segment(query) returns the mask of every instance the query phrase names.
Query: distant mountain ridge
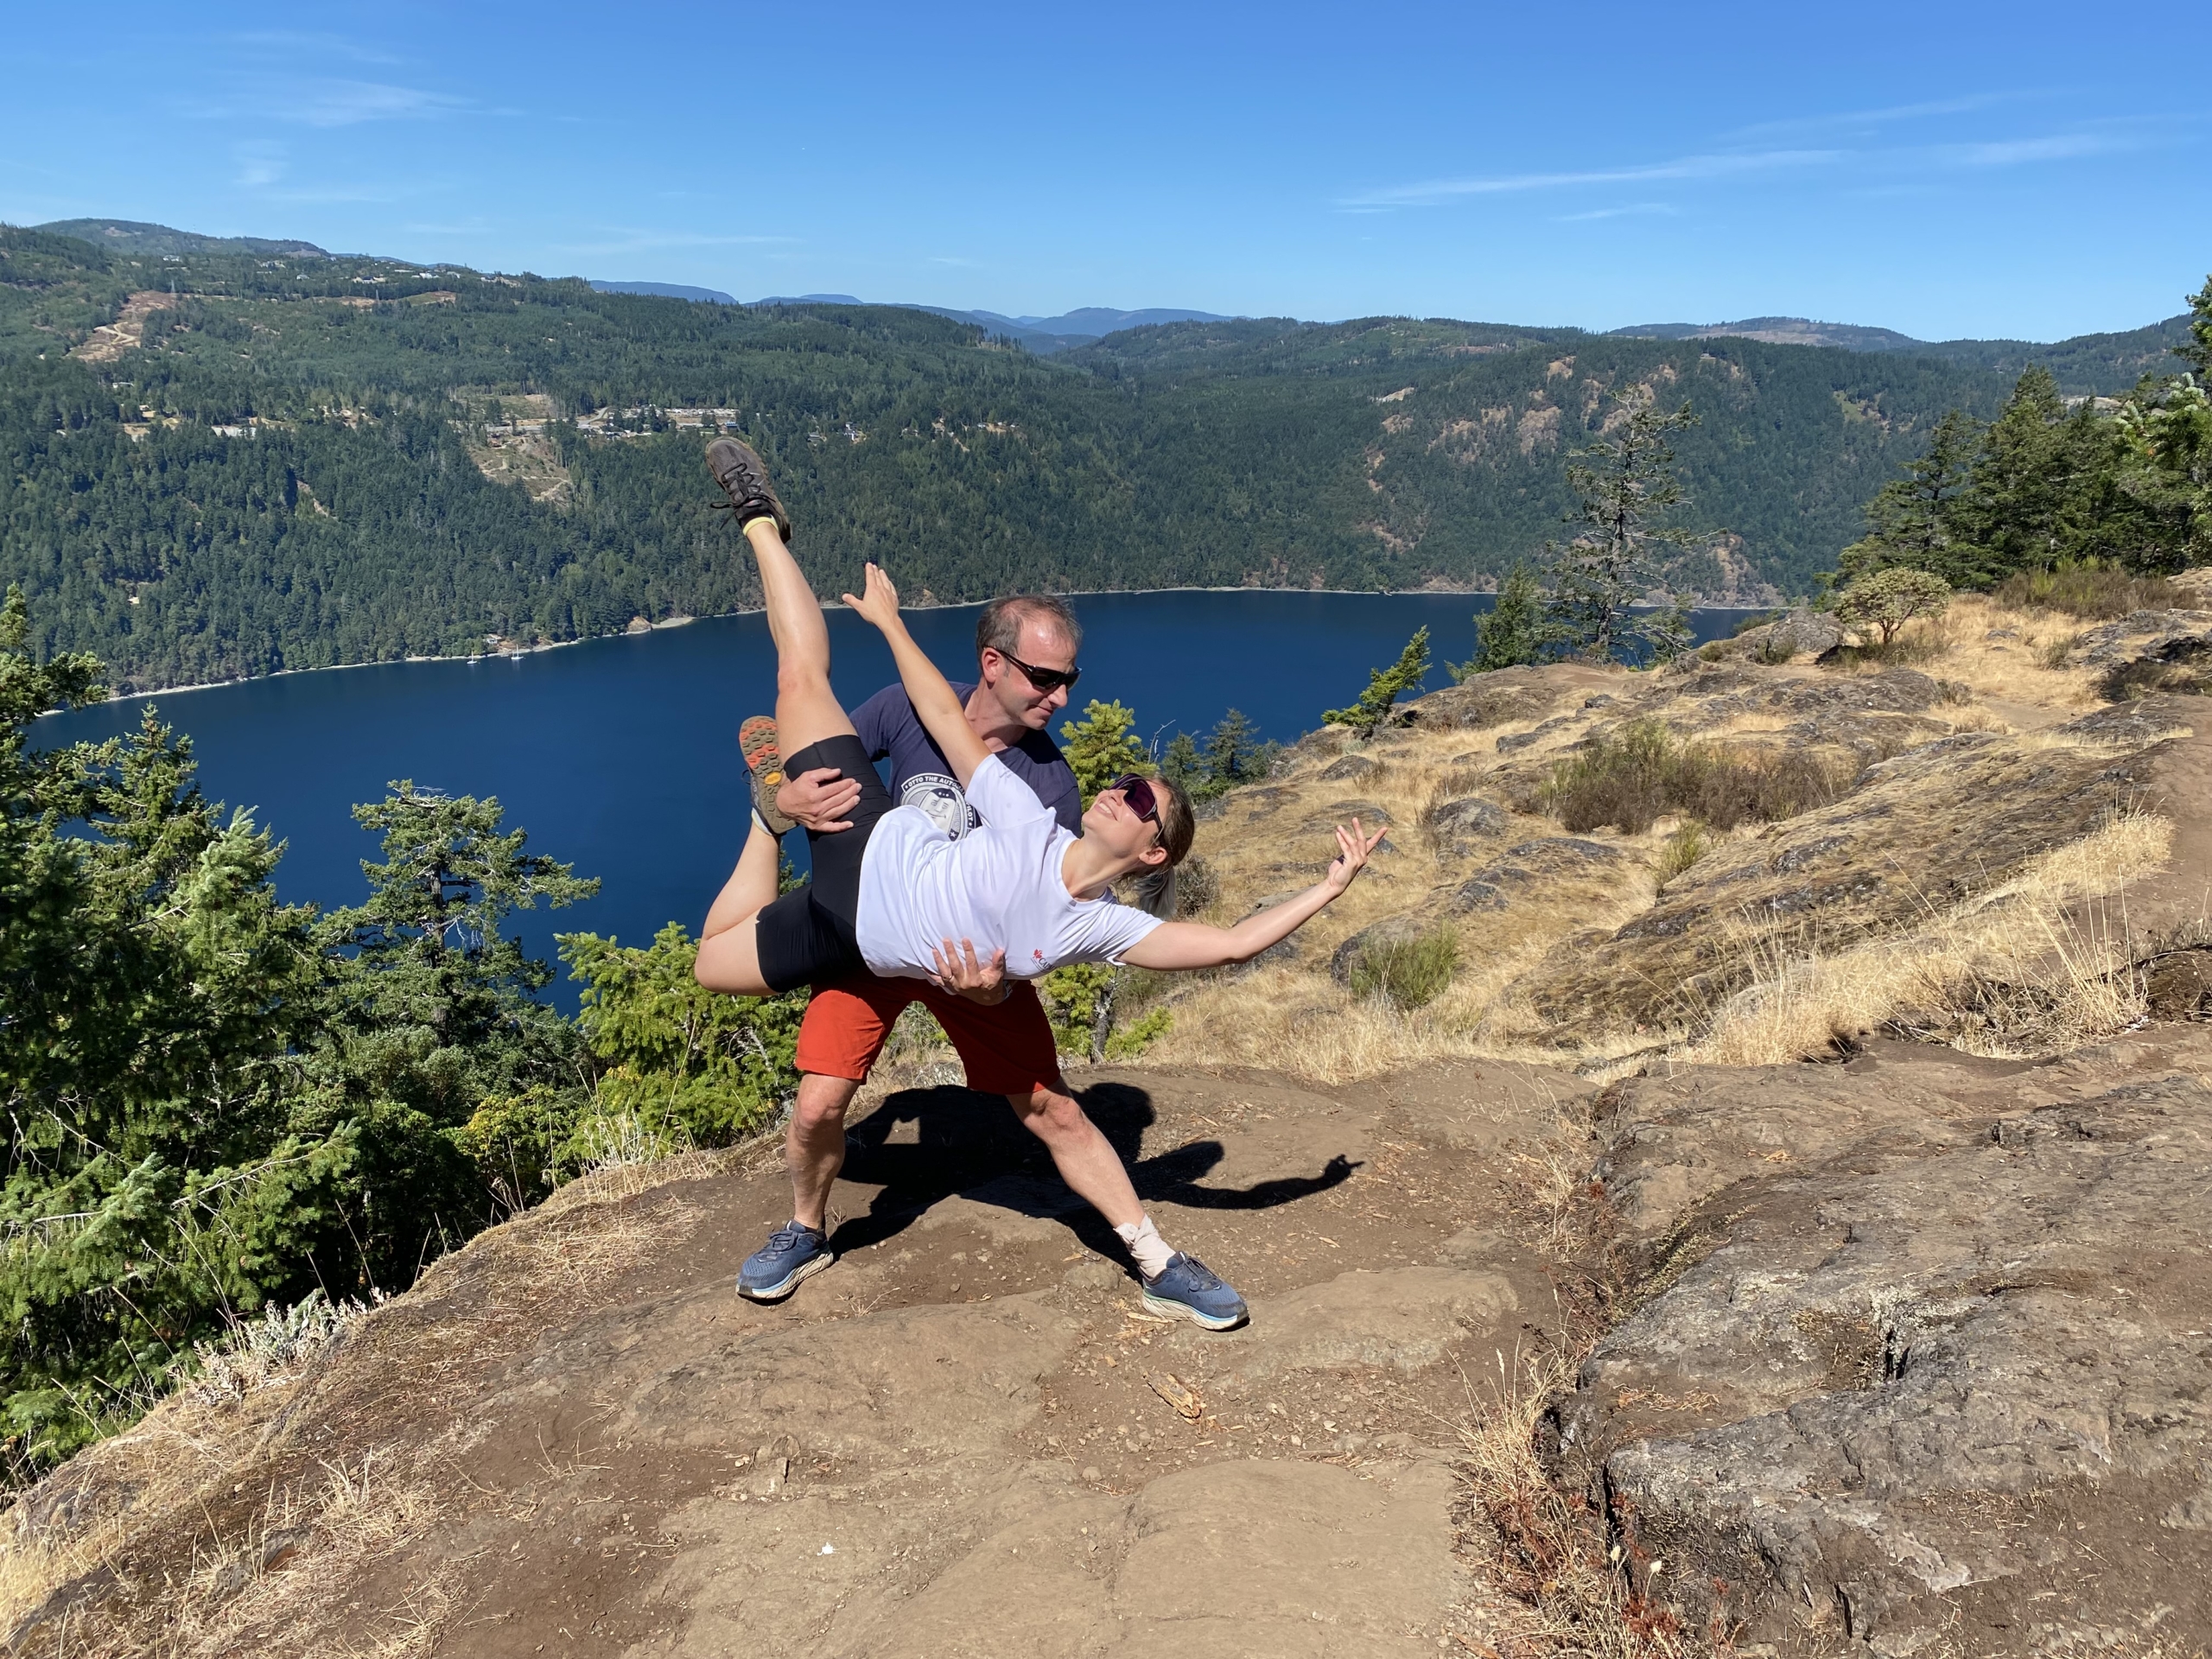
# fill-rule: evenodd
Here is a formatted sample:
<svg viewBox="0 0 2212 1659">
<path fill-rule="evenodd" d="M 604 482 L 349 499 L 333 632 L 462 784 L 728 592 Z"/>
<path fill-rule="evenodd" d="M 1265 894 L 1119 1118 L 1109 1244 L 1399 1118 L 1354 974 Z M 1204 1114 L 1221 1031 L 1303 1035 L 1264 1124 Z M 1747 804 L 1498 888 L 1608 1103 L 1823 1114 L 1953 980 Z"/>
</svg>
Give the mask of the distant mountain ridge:
<svg viewBox="0 0 2212 1659">
<path fill-rule="evenodd" d="M 1770 316 L 1704 325 L 1688 323 L 1653 323 L 1631 326 L 1608 331 L 1612 335 L 1669 340 L 1726 337 L 1745 338 L 1771 344 L 1792 344 L 1873 352 L 1924 350 L 1929 343 L 1892 330 L 1874 327 L 1824 322 L 1800 317 Z"/>
<path fill-rule="evenodd" d="M 44 232 L 76 237 L 114 251 L 181 256 L 194 254 L 237 254 L 264 257 L 285 257 L 327 259 L 335 257 L 317 245 L 297 239 L 206 236 L 149 222 L 95 218 L 58 220 L 33 227 Z"/>
<path fill-rule="evenodd" d="M 680 299 L 696 302 L 734 305 L 740 303 L 733 296 L 721 290 L 695 286 L 651 282 L 620 282 L 588 279 L 590 287 L 595 291 Z"/>
</svg>

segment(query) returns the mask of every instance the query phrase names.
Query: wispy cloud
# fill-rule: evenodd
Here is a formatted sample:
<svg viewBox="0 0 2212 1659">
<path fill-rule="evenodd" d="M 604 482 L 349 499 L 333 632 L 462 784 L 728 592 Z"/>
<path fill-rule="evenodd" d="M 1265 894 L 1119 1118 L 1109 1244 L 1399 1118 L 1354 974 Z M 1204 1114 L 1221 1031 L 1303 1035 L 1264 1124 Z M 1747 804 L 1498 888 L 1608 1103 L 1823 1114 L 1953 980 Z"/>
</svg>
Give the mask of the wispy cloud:
<svg viewBox="0 0 2212 1659">
<path fill-rule="evenodd" d="M 1470 197 L 1535 192 L 1599 185 L 1719 178 L 1833 164 L 1850 153 L 1835 149 L 1774 149 L 1759 151 L 1696 155 L 1658 162 L 1580 171 L 1532 173 L 1427 181 L 1377 189 L 1345 199 L 1342 205 L 1357 207 L 1432 206 Z"/>
<path fill-rule="evenodd" d="M 1867 175 L 1955 172 L 2034 165 L 2131 152 L 2172 140 L 2163 118 L 2136 118 L 2125 121 L 2086 124 L 2064 130 L 2024 137 L 1935 143 L 1719 149 L 1662 161 L 1570 171 L 1492 175 L 1425 181 L 1373 189 L 1339 200 L 1338 208 L 1359 213 L 1433 207 L 1483 197 L 1580 190 L 1604 186 L 1726 181 L 1789 173 Z M 1908 119 L 1974 110 L 1998 99 L 1991 96 L 1857 113 L 1862 122 Z M 1564 215 L 1561 222 L 1670 209 L 1644 204 Z"/>
<path fill-rule="evenodd" d="M 984 269 L 983 262 L 971 258 L 947 256 L 931 256 L 925 260 L 926 264 L 968 269 Z"/>
<path fill-rule="evenodd" d="M 254 141 L 233 145 L 232 154 L 238 169 L 233 182 L 242 188 L 260 189 L 275 184 L 283 175 L 285 166 L 286 152 L 283 144 L 268 141 Z"/>
<path fill-rule="evenodd" d="M 202 119 L 281 123 L 323 129 L 343 128 L 377 121 L 436 119 L 462 115 L 494 112 L 473 100 L 429 90 L 383 82 L 335 78 L 247 79 L 227 96 L 188 100 L 182 105 L 185 114 Z"/>
<path fill-rule="evenodd" d="M 1660 202 L 1648 202 L 1599 209 L 1558 216 L 1554 222 L 1568 223 L 1605 219 L 1626 216 L 1679 216 L 1680 210 L 1672 205 Z"/>
<path fill-rule="evenodd" d="M 555 245 L 562 252 L 601 254 L 671 248 L 792 244 L 799 238 L 780 235 L 716 235 L 692 232 L 610 228 L 603 233 L 609 239 Z"/>
<path fill-rule="evenodd" d="M 2002 104 L 2037 96 L 2025 92 L 1994 92 L 1964 95 L 1952 99 L 1878 108 L 1813 114 L 1749 125 L 1732 130 L 1726 137 L 1738 141 L 1770 139 L 1790 134 L 1865 130 L 1900 123 L 1971 113 Z"/>
<path fill-rule="evenodd" d="M 1941 162 L 1962 167 L 2005 167 L 2129 151 L 2142 148 L 2143 140 L 2133 135 L 2112 132 L 2072 132 L 2035 138 L 1938 146 L 1929 153 Z"/>
<path fill-rule="evenodd" d="M 400 60 L 391 53 L 347 36 L 325 32 L 274 30 L 238 32 L 229 39 L 249 54 L 260 54 L 295 60 L 303 56 L 337 58 L 357 62 L 391 65 Z"/>
</svg>

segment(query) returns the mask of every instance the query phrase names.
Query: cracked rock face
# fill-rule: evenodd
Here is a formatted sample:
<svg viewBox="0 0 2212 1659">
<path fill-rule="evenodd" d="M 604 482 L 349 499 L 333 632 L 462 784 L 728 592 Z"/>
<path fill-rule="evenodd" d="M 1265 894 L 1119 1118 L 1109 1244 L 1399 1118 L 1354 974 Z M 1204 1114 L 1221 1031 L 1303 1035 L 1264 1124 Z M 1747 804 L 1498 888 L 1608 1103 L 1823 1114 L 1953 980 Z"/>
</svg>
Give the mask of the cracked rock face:
<svg viewBox="0 0 2212 1659">
<path fill-rule="evenodd" d="M 1751 1637 L 1822 1650 L 1846 1641 L 1883 1654 L 2068 1652 L 2162 1605 L 2174 1631 L 2212 1632 L 2212 1535 L 2203 1529 L 2212 1433 L 2212 1275 L 2205 1201 L 2212 1164 L 2212 1038 L 2190 1032 L 2159 1046 L 2118 1044 L 2050 1065 L 1996 1065 L 1893 1046 L 1852 1065 L 1685 1073 L 1616 1089 L 1598 1166 L 1650 1299 L 1599 1344 L 1555 1420 L 1560 1456 L 1587 1472 L 1631 1548 L 1634 1569 L 1700 1612 L 1749 1621 Z"/>
</svg>

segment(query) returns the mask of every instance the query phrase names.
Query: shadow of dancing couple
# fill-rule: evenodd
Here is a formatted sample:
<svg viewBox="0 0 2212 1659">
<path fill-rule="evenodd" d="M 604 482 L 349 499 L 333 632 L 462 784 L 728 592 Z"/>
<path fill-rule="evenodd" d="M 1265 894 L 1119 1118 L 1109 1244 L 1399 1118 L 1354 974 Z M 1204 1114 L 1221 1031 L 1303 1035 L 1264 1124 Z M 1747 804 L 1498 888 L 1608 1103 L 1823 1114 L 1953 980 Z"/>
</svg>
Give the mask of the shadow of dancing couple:
<svg viewBox="0 0 2212 1659">
<path fill-rule="evenodd" d="M 1074 775 L 1046 729 L 1079 677 L 1080 626 L 1062 601 L 1020 594 L 987 606 L 978 626 L 976 681 L 956 687 L 922 652 L 904 625 L 894 584 L 869 563 L 861 595 L 842 597 L 890 645 L 900 680 L 849 714 L 830 688 L 829 636 L 820 603 L 789 549 L 792 526 L 757 453 L 728 437 L 709 444 L 706 461 L 756 562 L 778 666 L 775 715 L 747 720 L 739 742 L 753 785 L 750 828 L 741 854 L 703 923 L 696 976 L 707 988 L 752 996 L 813 988 L 796 1052 L 800 1080 L 786 1141 L 794 1213 L 741 1267 L 738 1292 L 753 1301 L 779 1301 L 837 1258 L 824 1226 L 829 1198 L 847 1157 L 845 1114 L 902 1011 L 919 1001 L 939 1020 L 977 1090 L 1003 1095 L 1072 1192 L 1095 1211 L 1136 1268 L 1147 1310 L 1221 1332 L 1247 1322 L 1245 1300 L 1195 1257 L 1168 1244 L 1145 1209 L 1122 1157 L 1067 1088 L 1033 981 L 1054 968 L 1084 962 L 1185 971 L 1245 962 L 1287 937 L 1347 889 L 1382 837 L 1354 823 L 1336 828 L 1338 856 L 1313 887 L 1228 929 L 1173 918 L 1173 870 L 1189 853 L 1194 828 L 1190 801 L 1173 781 L 1128 772 L 1083 804 Z M 780 838 L 803 827 L 813 866 L 807 883 L 778 896 Z M 1120 885 L 1148 894 L 1147 906 L 1117 901 Z M 874 763 L 892 762 L 888 785 Z"/>
</svg>

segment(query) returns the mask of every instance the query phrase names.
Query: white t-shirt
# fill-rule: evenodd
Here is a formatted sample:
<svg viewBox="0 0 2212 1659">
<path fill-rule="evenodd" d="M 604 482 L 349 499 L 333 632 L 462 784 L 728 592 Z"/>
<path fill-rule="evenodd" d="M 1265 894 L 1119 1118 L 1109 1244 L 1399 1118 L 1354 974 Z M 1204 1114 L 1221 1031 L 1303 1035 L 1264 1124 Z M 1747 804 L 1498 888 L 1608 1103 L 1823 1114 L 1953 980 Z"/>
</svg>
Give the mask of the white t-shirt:
<svg viewBox="0 0 2212 1659">
<path fill-rule="evenodd" d="M 882 977 L 931 977 L 932 946 L 969 939 L 981 959 L 1003 947 L 1007 976 L 1028 980 L 1068 963 L 1118 962 L 1160 921 L 1109 897 L 1084 901 L 1070 896 L 1061 874 L 1064 854 L 1075 838 L 1014 773 L 993 754 L 978 766 L 967 787 L 968 799 L 984 822 L 957 840 L 918 806 L 899 806 L 878 821 L 864 852 L 855 924 L 857 941 L 868 969 Z"/>
</svg>

